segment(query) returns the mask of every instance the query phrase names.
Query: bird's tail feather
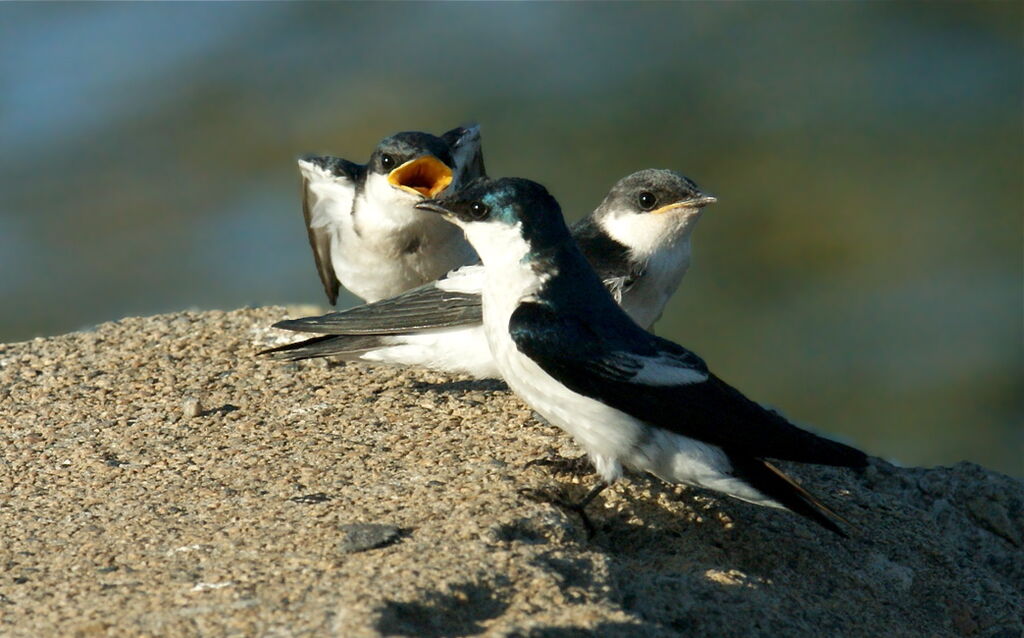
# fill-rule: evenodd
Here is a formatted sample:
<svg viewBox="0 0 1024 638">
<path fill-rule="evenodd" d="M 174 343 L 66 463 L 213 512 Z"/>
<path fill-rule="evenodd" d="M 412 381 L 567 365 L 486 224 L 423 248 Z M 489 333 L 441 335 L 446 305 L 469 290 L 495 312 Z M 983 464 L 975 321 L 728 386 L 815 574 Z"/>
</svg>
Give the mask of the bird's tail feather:
<svg viewBox="0 0 1024 638">
<path fill-rule="evenodd" d="M 849 538 L 848 534 L 837 524 L 837 520 L 852 527 L 850 522 L 826 506 L 795 481 L 769 462 L 756 458 L 740 458 L 730 457 L 735 475 L 749 482 L 753 487 L 792 511 L 813 521 L 844 538 Z"/>
<path fill-rule="evenodd" d="M 716 424 L 716 430 L 709 433 L 714 436 L 722 432 L 743 432 L 743 436 L 729 435 L 730 441 L 721 441 L 738 453 L 742 450 L 750 457 L 761 457 L 798 462 L 848 467 L 858 469 L 868 466 L 868 457 L 863 451 L 804 429 L 792 423 L 781 413 L 749 399 L 711 373 L 708 382 L 702 391 L 711 395 L 715 402 L 728 408 L 708 415 L 708 421 Z"/>
<path fill-rule="evenodd" d="M 264 350 L 258 353 L 280 360 L 294 361 L 312 358 L 332 356 L 350 360 L 358 359 L 360 355 L 384 345 L 381 337 L 373 335 L 324 335 Z"/>
</svg>

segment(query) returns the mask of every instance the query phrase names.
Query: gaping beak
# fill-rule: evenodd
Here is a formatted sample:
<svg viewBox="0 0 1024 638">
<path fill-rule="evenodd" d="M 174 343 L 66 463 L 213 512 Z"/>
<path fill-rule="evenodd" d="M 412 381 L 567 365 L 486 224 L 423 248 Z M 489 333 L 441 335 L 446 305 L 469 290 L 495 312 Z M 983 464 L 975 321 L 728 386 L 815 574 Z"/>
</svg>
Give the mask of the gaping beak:
<svg viewBox="0 0 1024 638">
<path fill-rule="evenodd" d="M 412 193 L 416 193 L 432 199 L 445 189 L 452 182 L 452 172 L 450 168 L 437 158 L 431 155 L 426 155 L 404 163 L 391 171 L 388 176 L 389 183 Z"/>
<path fill-rule="evenodd" d="M 652 211 L 651 214 L 660 214 L 681 208 L 692 209 L 700 209 L 707 205 L 718 202 L 717 198 L 711 195 L 701 194 L 694 197 L 663 206 Z"/>
</svg>

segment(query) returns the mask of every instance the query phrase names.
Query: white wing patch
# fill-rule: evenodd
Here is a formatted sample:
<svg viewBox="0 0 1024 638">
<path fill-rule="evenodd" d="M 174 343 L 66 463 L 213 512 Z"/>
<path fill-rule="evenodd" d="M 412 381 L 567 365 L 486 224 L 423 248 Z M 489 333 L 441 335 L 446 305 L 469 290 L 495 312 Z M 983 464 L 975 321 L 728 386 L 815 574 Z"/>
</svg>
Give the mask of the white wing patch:
<svg viewBox="0 0 1024 638">
<path fill-rule="evenodd" d="M 652 386 L 662 386 L 685 385 L 704 382 L 709 378 L 707 374 L 686 364 L 678 358 L 667 354 L 656 357 L 630 357 L 636 362 L 643 365 L 630 380 L 630 382 Z"/>
</svg>

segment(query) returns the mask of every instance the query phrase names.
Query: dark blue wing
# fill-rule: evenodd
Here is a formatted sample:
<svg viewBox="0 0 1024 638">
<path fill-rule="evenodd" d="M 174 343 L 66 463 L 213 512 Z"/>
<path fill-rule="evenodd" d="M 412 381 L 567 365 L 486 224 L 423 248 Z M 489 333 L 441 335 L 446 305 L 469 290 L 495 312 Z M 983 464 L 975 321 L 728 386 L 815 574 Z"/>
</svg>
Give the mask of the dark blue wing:
<svg viewBox="0 0 1024 638">
<path fill-rule="evenodd" d="M 543 370 L 575 392 L 599 401 L 658 427 L 725 448 L 732 453 L 830 465 L 861 466 L 866 465 L 866 456 L 858 450 L 818 436 L 794 426 L 778 414 L 762 407 L 713 375 L 698 356 L 678 345 L 650 334 L 632 324 L 611 330 L 599 320 L 592 321 L 573 314 L 556 313 L 542 303 L 524 303 L 519 306 L 510 319 L 510 333 L 519 350 L 539 365 Z"/>
</svg>

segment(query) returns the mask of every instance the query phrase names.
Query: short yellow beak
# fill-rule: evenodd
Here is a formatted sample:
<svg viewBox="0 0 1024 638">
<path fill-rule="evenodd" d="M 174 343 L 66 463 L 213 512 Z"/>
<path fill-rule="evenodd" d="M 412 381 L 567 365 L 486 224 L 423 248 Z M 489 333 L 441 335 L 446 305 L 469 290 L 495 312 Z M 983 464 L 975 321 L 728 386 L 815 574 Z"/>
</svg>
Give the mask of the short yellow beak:
<svg viewBox="0 0 1024 638">
<path fill-rule="evenodd" d="M 444 190 L 452 182 L 452 174 L 451 169 L 433 155 L 426 155 L 404 163 L 390 172 L 388 178 L 389 183 L 397 187 L 432 198 Z"/>
<path fill-rule="evenodd" d="M 650 212 L 650 214 L 661 214 L 682 208 L 695 209 L 702 208 L 709 204 L 717 203 L 717 198 L 710 195 L 702 195 L 697 197 L 677 202 L 663 206 Z"/>
</svg>

